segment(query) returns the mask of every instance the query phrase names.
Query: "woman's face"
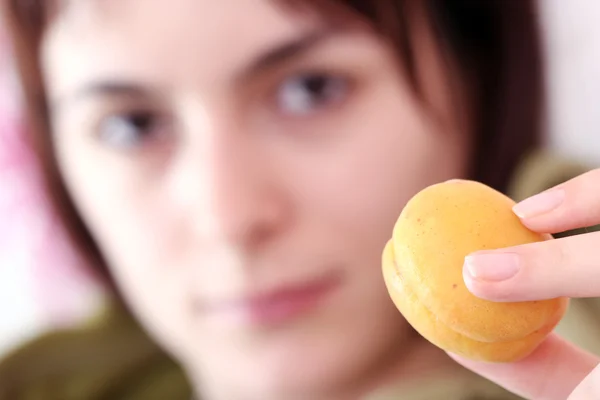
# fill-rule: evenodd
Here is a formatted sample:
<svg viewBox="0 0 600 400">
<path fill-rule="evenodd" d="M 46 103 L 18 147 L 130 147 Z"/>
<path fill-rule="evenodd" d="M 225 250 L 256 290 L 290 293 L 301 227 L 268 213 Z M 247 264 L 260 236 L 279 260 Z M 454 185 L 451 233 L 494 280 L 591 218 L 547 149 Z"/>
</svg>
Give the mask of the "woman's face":
<svg viewBox="0 0 600 400">
<path fill-rule="evenodd" d="M 391 48 L 358 20 L 336 25 L 315 14 L 288 9 L 268 0 L 89 0 L 69 3 L 55 19 L 43 42 L 43 66 L 52 113 L 57 157 L 65 182 L 81 214 L 107 260 L 115 280 L 138 317 L 156 339 L 165 346 L 208 391 L 228 388 L 233 393 L 258 393 L 257 398 L 279 397 L 347 385 L 372 369 L 402 357 L 410 330 L 387 296 L 380 270 L 381 251 L 406 200 L 426 185 L 464 175 L 468 139 L 448 73 L 422 19 L 414 18 L 413 36 L 422 97 L 416 96 Z"/>
</svg>

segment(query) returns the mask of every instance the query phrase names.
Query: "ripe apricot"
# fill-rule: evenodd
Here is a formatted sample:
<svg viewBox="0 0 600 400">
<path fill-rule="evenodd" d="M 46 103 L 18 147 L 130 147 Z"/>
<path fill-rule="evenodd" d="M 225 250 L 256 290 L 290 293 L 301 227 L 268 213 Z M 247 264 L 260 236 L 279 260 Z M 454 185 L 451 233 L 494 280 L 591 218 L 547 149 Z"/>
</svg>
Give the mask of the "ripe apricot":
<svg viewBox="0 0 600 400">
<path fill-rule="evenodd" d="M 526 228 L 512 211 L 513 201 L 503 194 L 481 183 L 465 180 L 453 180 L 427 187 L 416 195 L 407 203 L 394 227 L 392 237 L 385 247 L 382 258 L 384 280 L 393 302 L 406 319 L 423 337 L 442 349 L 471 359 L 492 362 L 510 362 L 519 360 L 531 353 L 556 326 L 567 310 L 568 299 L 562 298 L 539 301 L 505 303 L 483 300 L 469 292 L 463 280 L 462 271 L 465 257 L 475 251 L 508 247 L 552 239 L 549 235 L 541 235 Z"/>
</svg>

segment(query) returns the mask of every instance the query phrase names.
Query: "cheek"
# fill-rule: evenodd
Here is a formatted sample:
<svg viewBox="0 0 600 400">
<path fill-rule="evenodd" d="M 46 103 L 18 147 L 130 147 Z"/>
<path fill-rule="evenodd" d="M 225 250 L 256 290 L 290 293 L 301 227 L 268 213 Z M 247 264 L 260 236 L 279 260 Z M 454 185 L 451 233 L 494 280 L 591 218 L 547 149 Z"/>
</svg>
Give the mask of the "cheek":
<svg viewBox="0 0 600 400">
<path fill-rule="evenodd" d="M 421 189 L 436 182 L 465 176 L 468 150 L 468 138 L 452 126 L 440 128 L 419 104 L 405 95 L 405 91 L 397 85 L 384 85 L 361 103 L 360 110 L 356 110 L 336 125 L 342 144 L 323 154 L 322 159 L 306 163 L 304 174 L 294 181 L 306 186 L 296 190 L 310 196 L 310 203 L 319 217 L 338 229 L 337 237 L 345 237 L 356 242 L 354 248 L 370 252 L 372 257 L 380 257 L 380 251 L 390 235 L 394 224 L 406 202 Z"/>
<path fill-rule="evenodd" d="M 174 268 L 182 254 L 177 247 L 178 242 L 174 236 L 173 222 L 181 219 L 173 216 L 170 208 L 164 206 L 164 201 L 156 187 L 142 183 L 128 176 L 127 171 L 119 162 L 105 159 L 101 161 L 95 159 L 92 152 L 87 152 L 85 158 L 76 156 L 82 152 L 69 151 L 65 149 L 61 167 L 66 185 L 85 223 L 99 247 L 109 266 L 112 275 L 125 298 L 145 324 L 162 331 L 164 326 L 180 326 L 185 310 L 185 280 L 182 269 Z M 170 333 L 162 332 L 163 336 Z"/>
</svg>

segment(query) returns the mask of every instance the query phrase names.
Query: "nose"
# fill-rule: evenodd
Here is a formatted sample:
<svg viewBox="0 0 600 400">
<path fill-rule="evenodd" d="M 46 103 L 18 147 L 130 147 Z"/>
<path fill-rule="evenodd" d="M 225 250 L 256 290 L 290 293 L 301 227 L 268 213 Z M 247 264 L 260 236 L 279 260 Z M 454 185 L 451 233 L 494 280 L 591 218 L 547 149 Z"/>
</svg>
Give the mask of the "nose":
<svg viewBox="0 0 600 400">
<path fill-rule="evenodd" d="M 289 214 L 289 206 L 282 189 L 279 185 L 274 173 L 267 167 L 265 159 L 257 158 L 258 152 L 253 152 L 250 146 L 243 148 L 238 143 L 234 156 L 231 152 L 231 146 L 220 146 L 215 151 L 215 156 L 211 165 L 212 172 L 209 186 L 210 196 L 210 208 L 213 219 L 212 230 L 216 236 L 221 236 L 229 242 L 245 247 L 254 247 L 281 231 Z"/>
<path fill-rule="evenodd" d="M 186 209 L 190 212 L 195 230 L 206 240 L 224 241 L 233 246 L 246 250 L 257 247 L 277 235 L 289 224 L 291 216 L 291 203 L 285 193 L 283 182 L 263 145 L 251 133 L 228 129 L 215 129 L 213 124 L 210 134 L 205 136 L 203 140 L 187 146 L 185 160 L 180 165 L 178 174 L 182 176 L 180 190 L 185 193 L 189 203 Z"/>
</svg>

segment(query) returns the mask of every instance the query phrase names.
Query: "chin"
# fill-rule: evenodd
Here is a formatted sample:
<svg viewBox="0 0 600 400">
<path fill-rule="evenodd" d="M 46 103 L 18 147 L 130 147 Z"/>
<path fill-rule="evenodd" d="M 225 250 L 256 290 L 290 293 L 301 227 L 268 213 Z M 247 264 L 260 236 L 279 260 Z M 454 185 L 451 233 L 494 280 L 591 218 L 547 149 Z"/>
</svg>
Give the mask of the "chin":
<svg viewBox="0 0 600 400">
<path fill-rule="evenodd" d="M 238 364 L 246 366 L 237 370 L 239 380 L 247 389 L 246 393 L 257 393 L 256 398 L 266 399 L 273 398 L 284 398 L 288 399 L 303 398 L 317 399 L 324 398 L 332 398 L 342 388 L 346 390 L 372 374 L 383 365 L 390 363 L 390 356 L 398 358 L 399 343 L 403 342 L 401 335 L 376 333 L 358 329 L 354 334 L 337 330 L 333 332 L 322 332 L 320 336 L 303 335 L 299 332 L 292 338 L 273 338 L 272 342 L 239 356 L 246 359 Z"/>
<path fill-rule="evenodd" d="M 239 394 L 248 399 L 335 399 L 339 397 L 339 388 L 346 390 L 364 384 L 365 380 L 402 361 L 404 351 L 411 345 L 412 330 L 388 299 L 379 291 L 373 293 L 362 290 L 349 290 L 347 294 L 343 292 L 326 306 L 287 323 L 262 329 L 243 329 L 226 335 L 220 330 L 202 330 L 195 339 L 186 341 L 191 347 L 187 353 L 189 361 L 198 362 L 196 369 L 204 382 L 238 389 L 237 393 L 222 397 L 234 397 Z M 211 343 L 209 347 L 196 348 L 197 354 L 192 348 L 202 343 Z M 193 352 L 197 355 L 189 357 Z"/>
</svg>

